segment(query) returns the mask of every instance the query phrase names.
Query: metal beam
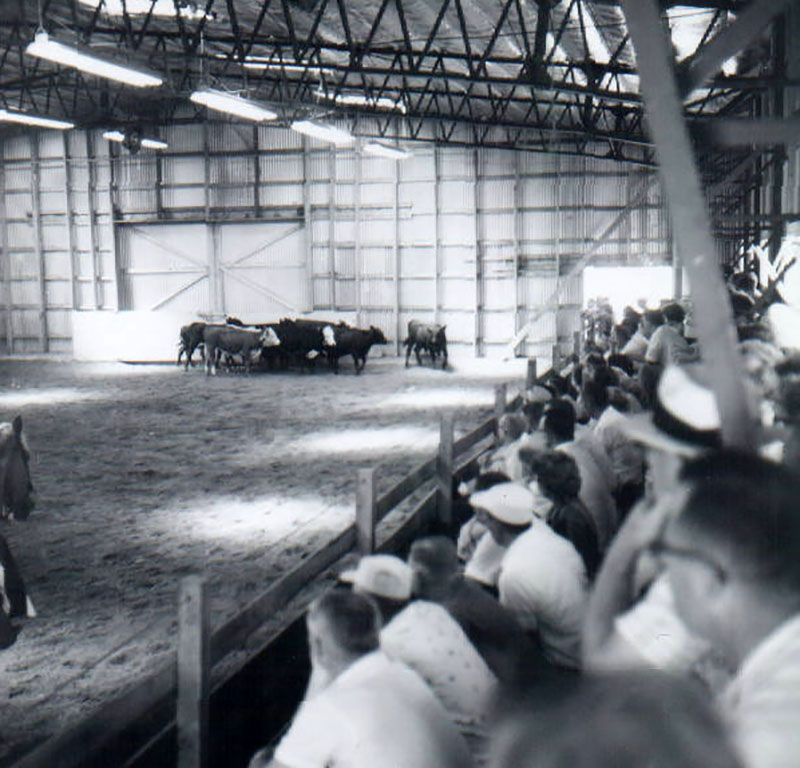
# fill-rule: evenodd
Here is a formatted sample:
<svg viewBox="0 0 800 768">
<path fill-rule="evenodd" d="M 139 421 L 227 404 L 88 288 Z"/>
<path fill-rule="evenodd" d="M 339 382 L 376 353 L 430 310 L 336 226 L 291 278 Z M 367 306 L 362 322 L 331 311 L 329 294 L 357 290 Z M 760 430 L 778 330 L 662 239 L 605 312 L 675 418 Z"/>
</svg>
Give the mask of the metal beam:
<svg viewBox="0 0 800 768">
<path fill-rule="evenodd" d="M 740 357 L 735 345 L 735 335 L 730 304 L 722 276 L 715 262 L 715 247 L 709 225 L 706 204 L 693 158 L 687 127 L 683 119 L 678 88 L 672 65 L 672 49 L 660 23 L 659 7 L 656 0 L 621 0 L 635 49 L 650 129 L 655 140 L 661 180 L 670 209 L 677 244 L 690 279 L 695 321 L 704 358 L 708 365 L 720 415 L 723 440 L 727 445 L 748 449 L 757 444 L 757 424 L 748 406 Z"/>
<path fill-rule="evenodd" d="M 752 0 L 744 10 L 737 16 L 736 20 L 718 33 L 692 57 L 685 74 L 681 79 L 681 93 L 683 98 L 721 69 L 723 63 L 746 47 L 792 0 Z"/>
<path fill-rule="evenodd" d="M 43 353 L 49 352 L 47 313 L 46 269 L 43 246 L 42 235 L 41 204 L 41 174 L 39 148 L 40 131 L 29 133 L 31 157 L 32 180 L 31 189 L 33 238 L 36 259 L 38 286 L 40 333 L 40 341 Z"/>
<path fill-rule="evenodd" d="M 763 147 L 778 145 L 791 146 L 800 144 L 800 117 L 783 118 L 775 117 L 771 118 L 721 118 L 700 123 L 696 122 L 690 123 L 692 134 L 701 137 L 707 142 L 720 147 L 759 146 Z"/>
<path fill-rule="evenodd" d="M 6 350 L 7 354 L 12 354 L 14 350 L 13 313 L 12 274 L 11 260 L 9 252 L 8 221 L 7 217 L 5 184 L 6 180 L 5 163 L 0 163 L 0 252 L 2 267 L 2 276 L 4 281 Z"/>
</svg>

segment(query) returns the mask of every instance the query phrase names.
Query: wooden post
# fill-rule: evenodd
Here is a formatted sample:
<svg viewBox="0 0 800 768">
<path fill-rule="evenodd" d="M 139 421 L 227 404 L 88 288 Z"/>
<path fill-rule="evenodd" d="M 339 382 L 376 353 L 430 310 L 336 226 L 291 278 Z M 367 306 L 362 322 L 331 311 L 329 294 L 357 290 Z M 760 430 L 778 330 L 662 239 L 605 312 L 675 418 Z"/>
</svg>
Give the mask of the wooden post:
<svg viewBox="0 0 800 768">
<path fill-rule="evenodd" d="M 62 135 L 65 175 L 65 206 L 67 241 L 67 245 L 69 252 L 71 275 L 71 301 L 73 310 L 79 309 L 80 297 L 78 278 L 80 268 L 76 244 L 75 233 L 74 208 L 72 194 L 72 165 L 69 148 L 68 131 L 63 131 Z"/>
<path fill-rule="evenodd" d="M 448 528 L 452 523 L 452 488 L 453 466 L 453 417 L 449 413 L 442 416 L 440 427 L 440 439 L 437 466 L 438 489 L 437 510 L 439 522 Z"/>
<path fill-rule="evenodd" d="M 203 768 L 206 764 L 206 746 L 208 726 L 209 670 L 209 611 L 206 592 L 206 582 L 197 575 L 184 578 L 181 583 L 179 604 L 177 730 L 178 728 L 178 768 Z"/>
<path fill-rule="evenodd" d="M 506 411 L 507 403 L 507 385 L 503 383 L 495 386 L 495 397 L 494 412 L 495 418 L 499 420 L 501 416 L 503 416 Z"/>
<path fill-rule="evenodd" d="M 581 343 L 582 335 L 581 331 L 575 331 L 573 335 L 573 351 L 576 357 L 580 360 L 581 354 Z"/>
<path fill-rule="evenodd" d="M 357 547 L 359 554 L 368 555 L 374 553 L 375 543 L 376 511 L 376 480 L 374 468 L 364 468 L 358 470 L 358 478 L 356 508 Z"/>
<path fill-rule="evenodd" d="M 526 381 L 526 389 L 530 389 L 536 385 L 537 378 L 537 362 L 536 358 L 529 358 L 527 362 Z"/>
<path fill-rule="evenodd" d="M 561 364 L 560 350 L 558 344 L 554 344 L 552 348 L 552 365 L 551 365 L 553 372 L 557 374 L 560 372 Z"/>
</svg>

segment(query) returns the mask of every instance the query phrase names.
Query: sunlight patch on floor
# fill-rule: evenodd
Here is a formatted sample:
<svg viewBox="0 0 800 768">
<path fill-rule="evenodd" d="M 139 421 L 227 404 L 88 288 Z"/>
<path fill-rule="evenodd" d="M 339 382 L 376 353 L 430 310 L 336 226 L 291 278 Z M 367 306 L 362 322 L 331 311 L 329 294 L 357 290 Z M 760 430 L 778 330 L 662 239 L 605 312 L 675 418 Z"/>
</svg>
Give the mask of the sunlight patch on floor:
<svg viewBox="0 0 800 768">
<path fill-rule="evenodd" d="M 424 409 L 448 407 L 478 407 L 491 406 L 494 401 L 493 390 L 468 388 L 450 388 L 446 389 L 415 387 L 411 386 L 400 392 L 381 399 L 378 403 L 368 406 L 370 410 L 384 411 L 399 409 Z"/>
<path fill-rule="evenodd" d="M 213 543 L 241 543 L 249 546 L 268 545 L 284 539 L 301 528 L 311 533 L 315 530 L 329 530 L 342 529 L 354 521 L 354 505 L 333 505 L 322 500 L 319 496 L 306 496 L 287 498 L 276 495 L 247 500 L 236 497 L 216 497 L 204 502 L 197 502 L 188 507 L 186 503 L 161 509 L 154 513 L 155 518 L 147 524 L 151 527 L 157 518 L 157 527 L 162 527 L 171 531 L 178 527 L 182 535 L 192 540 Z"/>
<path fill-rule="evenodd" d="M 74 403 L 93 400 L 102 400 L 107 396 L 100 391 L 82 390 L 75 388 L 51 388 L 53 389 L 14 390 L 0 393 L 0 408 L 20 408 L 28 406 L 47 406 L 59 404 Z"/>
<path fill-rule="evenodd" d="M 331 430 L 318 432 L 313 435 L 294 440 L 286 446 L 288 450 L 304 453 L 336 455 L 346 453 L 370 453 L 378 458 L 383 454 L 393 452 L 414 453 L 430 451 L 438 446 L 439 434 L 437 424 L 435 429 L 419 427 L 400 426 Z"/>
</svg>

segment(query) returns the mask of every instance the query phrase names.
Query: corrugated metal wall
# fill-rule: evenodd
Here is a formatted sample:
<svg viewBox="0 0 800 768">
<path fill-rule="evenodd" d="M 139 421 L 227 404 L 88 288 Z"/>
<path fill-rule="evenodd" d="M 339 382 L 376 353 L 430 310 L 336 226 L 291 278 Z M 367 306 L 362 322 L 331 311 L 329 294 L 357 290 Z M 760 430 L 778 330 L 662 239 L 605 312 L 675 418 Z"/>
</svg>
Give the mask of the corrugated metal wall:
<svg viewBox="0 0 800 768">
<path fill-rule="evenodd" d="M 610 161 L 548 154 L 416 145 L 414 157 L 401 163 L 360 154 L 352 149 L 333 149 L 278 127 L 212 123 L 167 126 L 161 134 L 171 144 L 168 152 L 131 155 L 92 132 L 34 132 L 4 141 L 0 198 L 4 263 L 0 342 L 5 352 L 69 352 L 71 309 L 170 309 L 170 260 L 147 266 L 158 255 L 131 253 L 150 237 L 185 226 L 209 227 L 217 233 L 198 239 L 199 258 L 222 287 L 198 285 L 192 294 L 198 311 L 219 311 L 250 316 L 259 313 L 261 295 L 264 314 L 281 313 L 281 304 L 270 300 L 263 286 L 285 295 L 286 305 L 333 314 L 355 311 L 358 324 L 379 326 L 395 344 L 402 341 L 409 318 L 445 322 L 454 353 L 500 354 L 532 314 L 560 290 L 559 304 L 537 321 L 519 353 L 549 358 L 555 342 L 568 351 L 582 301 L 581 280 L 566 275 L 592 244 L 597 232 L 631 201 L 644 172 Z M 669 263 L 671 247 L 667 221 L 657 185 L 601 248 L 594 263 Z M 233 273 L 230 249 L 245 256 L 273 239 L 279 244 L 264 257 L 246 258 Z M 263 279 L 258 271 L 285 267 L 292 270 L 279 280 Z M 284 279 L 302 281 L 302 290 L 291 292 Z M 144 238 L 129 236 L 134 227 Z"/>
</svg>

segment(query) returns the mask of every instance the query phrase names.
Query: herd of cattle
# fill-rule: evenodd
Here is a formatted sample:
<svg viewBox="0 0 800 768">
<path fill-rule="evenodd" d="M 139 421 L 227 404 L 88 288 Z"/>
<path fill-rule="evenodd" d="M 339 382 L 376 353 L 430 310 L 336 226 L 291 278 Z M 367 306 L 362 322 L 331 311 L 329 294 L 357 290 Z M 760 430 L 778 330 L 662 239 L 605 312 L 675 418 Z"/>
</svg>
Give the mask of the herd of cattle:
<svg viewBox="0 0 800 768">
<path fill-rule="evenodd" d="M 312 371 L 319 357 L 327 358 L 329 369 L 339 373 L 339 359 L 351 355 L 357 375 L 364 369 L 369 351 L 373 345 L 386 345 L 387 339 L 379 328 L 372 326 L 367 330 L 352 327 L 343 322 L 336 323 L 306 319 L 282 319 L 278 322 L 244 325 L 238 318 L 228 317 L 224 324 L 195 322 L 180 328 L 178 364 L 183 360 L 185 370 L 193 363 L 192 356 L 198 349 L 204 361 L 206 374 L 216 374 L 219 367 L 223 365 L 228 368 L 238 365 L 250 372 L 254 365 L 261 370 L 287 370 L 293 365 Z M 412 349 L 415 353 L 418 364 L 422 364 L 422 352 L 429 355 L 435 368 L 437 358 L 442 357 L 442 367 L 446 369 L 448 360 L 445 326 L 410 320 L 408 326 L 408 336 L 405 340 L 407 367 Z"/>
</svg>

